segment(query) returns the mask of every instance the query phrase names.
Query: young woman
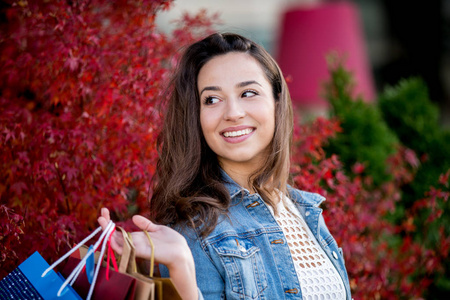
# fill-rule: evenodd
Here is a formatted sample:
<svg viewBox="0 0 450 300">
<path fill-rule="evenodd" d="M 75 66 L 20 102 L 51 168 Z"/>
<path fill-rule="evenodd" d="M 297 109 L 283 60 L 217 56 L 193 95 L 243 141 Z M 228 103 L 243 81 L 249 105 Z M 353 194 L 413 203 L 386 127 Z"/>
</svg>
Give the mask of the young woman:
<svg viewBox="0 0 450 300">
<path fill-rule="evenodd" d="M 325 225 L 319 204 L 324 200 L 322 196 L 295 189 L 288 185 L 290 145 L 293 125 L 291 101 L 282 73 L 274 60 L 262 47 L 239 35 L 216 33 L 188 47 L 182 57 L 173 78 L 171 94 L 159 143 L 160 154 L 157 170 L 157 182 L 151 202 L 152 221 L 140 216 L 133 217 L 134 224 L 148 231 L 155 244 L 155 258 L 161 265 L 161 273 L 172 278 L 183 299 L 351 299 L 348 279 L 341 250 Z M 150 248 L 144 232 L 134 232 L 133 236 L 139 257 L 150 257 Z M 104 227 L 109 219 L 109 211 L 103 208 L 99 223 Z M 113 241 L 113 247 L 120 253 L 122 240 L 118 234 Z"/>
</svg>

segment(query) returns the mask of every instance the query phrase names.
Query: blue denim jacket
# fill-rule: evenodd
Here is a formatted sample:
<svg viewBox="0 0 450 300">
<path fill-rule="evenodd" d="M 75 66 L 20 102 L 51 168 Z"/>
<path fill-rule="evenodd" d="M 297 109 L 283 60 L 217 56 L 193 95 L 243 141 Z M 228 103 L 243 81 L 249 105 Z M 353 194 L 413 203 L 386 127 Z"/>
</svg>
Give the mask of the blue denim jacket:
<svg viewBox="0 0 450 300">
<path fill-rule="evenodd" d="M 228 175 L 224 173 L 224 178 L 233 203 L 229 209 L 228 219 L 225 215 L 220 219 L 215 229 L 205 238 L 200 237 L 198 230 L 189 229 L 181 231 L 190 246 L 195 262 L 197 282 L 200 291 L 199 299 L 302 299 L 300 285 L 288 245 L 282 230 L 261 198 L 258 194 L 252 194 L 235 183 Z M 321 246 L 338 271 L 343 281 L 347 294 L 347 299 L 351 299 L 348 275 L 345 268 L 343 255 L 341 250 L 327 228 L 322 215 L 322 209 L 317 207 L 325 198 L 317 194 L 300 191 L 288 186 L 289 196 L 294 202 Z M 161 272 L 163 277 L 168 277 L 168 270 L 162 265 Z"/>
</svg>

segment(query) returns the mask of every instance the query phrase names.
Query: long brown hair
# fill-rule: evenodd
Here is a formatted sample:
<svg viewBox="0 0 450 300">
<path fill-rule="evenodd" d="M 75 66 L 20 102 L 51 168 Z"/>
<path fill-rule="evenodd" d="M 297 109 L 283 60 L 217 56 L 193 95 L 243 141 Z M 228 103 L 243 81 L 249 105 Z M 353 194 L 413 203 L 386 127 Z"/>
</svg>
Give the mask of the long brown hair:
<svg viewBox="0 0 450 300">
<path fill-rule="evenodd" d="M 210 233 L 216 225 L 220 215 L 226 213 L 231 201 L 230 196 L 224 185 L 217 156 L 208 146 L 202 133 L 200 122 L 200 104 L 197 86 L 197 78 L 200 70 L 211 58 L 231 52 L 243 52 L 249 54 L 258 61 L 272 86 L 275 102 L 275 130 L 269 154 L 263 167 L 249 177 L 248 183 L 269 205 L 274 206 L 272 196 L 275 189 L 285 193 L 289 172 L 290 151 L 293 124 L 292 107 L 287 86 L 281 71 L 274 59 L 260 46 L 248 39 L 237 34 L 225 33 L 215 33 L 189 46 L 182 55 L 171 82 L 170 98 L 165 115 L 164 124 L 158 140 L 159 158 L 154 190 L 150 205 L 153 221 L 162 224 L 185 224 L 194 227 L 201 226 L 202 235 Z"/>
</svg>

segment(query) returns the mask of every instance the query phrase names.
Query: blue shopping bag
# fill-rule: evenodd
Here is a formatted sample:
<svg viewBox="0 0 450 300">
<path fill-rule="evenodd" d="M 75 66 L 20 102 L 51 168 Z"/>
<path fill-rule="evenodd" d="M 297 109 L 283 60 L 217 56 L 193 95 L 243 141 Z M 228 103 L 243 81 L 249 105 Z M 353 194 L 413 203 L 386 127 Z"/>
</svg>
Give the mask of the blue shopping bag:
<svg viewBox="0 0 450 300">
<path fill-rule="evenodd" d="M 0 281 L 0 299 L 15 299 L 20 300 L 24 299 L 63 300 L 80 300 L 81 298 L 72 288 L 70 285 L 65 287 L 60 296 L 56 296 L 65 279 L 63 277 L 52 270 L 43 276 L 42 275 L 49 265 L 40 254 L 36 251 L 9 274 Z"/>
</svg>

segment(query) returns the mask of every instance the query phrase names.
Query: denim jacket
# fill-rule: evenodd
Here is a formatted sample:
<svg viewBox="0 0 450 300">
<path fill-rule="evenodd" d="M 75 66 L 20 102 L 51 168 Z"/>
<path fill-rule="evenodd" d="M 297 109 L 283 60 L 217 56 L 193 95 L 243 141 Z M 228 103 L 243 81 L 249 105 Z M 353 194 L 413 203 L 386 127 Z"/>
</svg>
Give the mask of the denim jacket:
<svg viewBox="0 0 450 300">
<path fill-rule="evenodd" d="M 194 258 L 200 299 L 302 299 L 300 285 L 287 242 L 282 230 L 266 205 L 258 194 L 252 194 L 235 183 L 228 175 L 222 172 L 232 200 L 228 215 L 221 217 L 215 229 L 205 238 L 200 237 L 198 230 L 184 228 L 181 232 L 187 240 Z M 342 278 L 347 294 L 347 299 L 351 299 L 348 275 L 345 268 L 343 254 L 325 224 L 319 204 L 324 200 L 322 196 L 288 187 L 289 196 L 297 207 L 314 235 Z M 161 265 L 161 272 L 162 276 L 169 276 L 167 269 Z"/>
</svg>

